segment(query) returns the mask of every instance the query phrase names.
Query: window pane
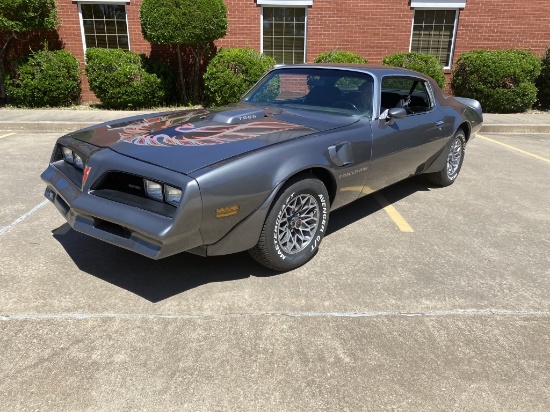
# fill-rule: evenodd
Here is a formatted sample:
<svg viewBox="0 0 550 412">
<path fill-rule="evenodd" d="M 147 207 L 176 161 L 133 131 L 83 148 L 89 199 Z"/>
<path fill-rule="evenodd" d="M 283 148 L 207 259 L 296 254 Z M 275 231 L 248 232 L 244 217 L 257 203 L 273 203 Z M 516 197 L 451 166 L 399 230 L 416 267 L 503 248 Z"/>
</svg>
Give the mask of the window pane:
<svg viewBox="0 0 550 412">
<path fill-rule="evenodd" d="M 125 19 L 121 21 L 116 21 L 116 25 L 117 33 L 119 34 L 123 33 L 127 33 L 127 28 Z"/>
<path fill-rule="evenodd" d="M 81 4 L 82 16 L 83 19 L 91 19 L 93 18 L 92 5 L 90 4 Z"/>
<path fill-rule="evenodd" d="M 86 46 L 87 48 L 94 47 L 96 47 L 96 39 L 94 35 L 87 35 L 85 36 Z"/>
<path fill-rule="evenodd" d="M 273 13 L 274 9 L 273 8 L 265 7 L 263 10 L 263 14 L 264 22 L 267 20 L 272 20 L 273 18 Z"/>
<path fill-rule="evenodd" d="M 96 34 L 105 34 L 106 32 L 105 22 L 101 20 L 96 20 L 95 23 L 95 30 Z"/>
<path fill-rule="evenodd" d="M 128 37 L 126 36 L 118 36 L 118 47 L 122 49 L 129 50 L 128 39 Z"/>
<path fill-rule="evenodd" d="M 284 21 L 285 15 L 285 8 L 273 8 L 273 17 L 275 21 Z"/>
<path fill-rule="evenodd" d="M 284 24 L 282 23 L 274 23 L 273 26 L 273 34 L 276 36 L 283 36 L 284 34 Z"/>
<path fill-rule="evenodd" d="M 281 52 L 284 48 L 284 39 L 281 37 L 276 37 L 274 38 L 273 39 L 273 49 L 276 50 L 281 50 Z"/>
<path fill-rule="evenodd" d="M 283 63 L 286 64 L 294 64 L 294 55 L 292 51 L 288 52 L 284 52 L 284 59 Z"/>
<path fill-rule="evenodd" d="M 93 14 L 93 18 L 98 19 L 103 19 L 104 17 L 104 13 L 102 7 L 102 5 L 97 4 L 93 4 L 92 6 Z"/>
<path fill-rule="evenodd" d="M 83 25 L 85 34 L 92 34 L 95 32 L 94 29 L 94 21 L 92 20 L 83 20 Z"/>
<path fill-rule="evenodd" d="M 275 51 L 274 51 L 272 55 L 273 58 L 279 63 L 279 62 L 282 63 L 283 61 L 283 52 Z"/>
<path fill-rule="evenodd" d="M 117 27 L 115 22 L 113 21 L 106 21 L 106 30 L 107 34 L 117 34 Z"/>
<path fill-rule="evenodd" d="M 104 48 L 108 48 L 107 37 L 106 35 L 96 35 L 96 47 Z"/>
</svg>

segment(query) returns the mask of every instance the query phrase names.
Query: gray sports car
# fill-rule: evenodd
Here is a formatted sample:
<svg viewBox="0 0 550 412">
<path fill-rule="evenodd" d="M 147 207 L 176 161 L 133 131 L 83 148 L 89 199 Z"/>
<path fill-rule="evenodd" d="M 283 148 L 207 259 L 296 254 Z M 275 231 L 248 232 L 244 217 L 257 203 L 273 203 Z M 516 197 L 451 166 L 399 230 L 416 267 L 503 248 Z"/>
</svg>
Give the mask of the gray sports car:
<svg viewBox="0 0 550 412">
<path fill-rule="evenodd" d="M 482 125 L 482 111 L 478 101 L 446 95 L 431 78 L 416 72 L 383 66 L 351 65 L 306 65 L 276 67 L 269 72 L 236 104 L 219 109 L 199 109 L 161 113 L 127 118 L 76 131 L 58 139 L 48 167 L 41 176 L 47 185 L 45 196 L 51 200 L 75 230 L 155 259 L 186 251 L 206 256 L 227 254 L 248 250 L 253 258 L 271 269 L 282 271 L 300 267 L 315 255 L 326 232 L 330 211 L 413 175 L 424 174 L 436 185 L 447 186 L 454 182 L 462 166 L 465 147 Z"/>
</svg>

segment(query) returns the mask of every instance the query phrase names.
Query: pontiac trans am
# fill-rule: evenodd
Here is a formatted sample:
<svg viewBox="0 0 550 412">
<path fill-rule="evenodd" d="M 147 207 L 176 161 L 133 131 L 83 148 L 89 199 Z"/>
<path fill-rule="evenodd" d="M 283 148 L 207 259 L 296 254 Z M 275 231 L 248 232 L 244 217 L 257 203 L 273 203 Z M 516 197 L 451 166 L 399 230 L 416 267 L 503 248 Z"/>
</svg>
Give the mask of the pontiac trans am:
<svg viewBox="0 0 550 412">
<path fill-rule="evenodd" d="M 269 268 L 283 272 L 303 265 L 316 254 L 327 229 L 330 212 L 357 199 L 414 175 L 425 174 L 435 185 L 446 186 L 454 182 L 462 166 L 466 146 L 481 128 L 482 110 L 478 101 L 446 95 L 430 77 L 404 69 L 365 65 L 305 65 L 279 66 L 270 71 L 237 103 L 223 108 L 197 109 L 142 115 L 105 123 L 67 134 L 56 141 L 49 165 L 41 176 L 47 186 L 45 194 L 75 230 L 157 260 L 184 251 L 207 256 L 228 254 L 248 250 L 253 258 Z"/>
</svg>

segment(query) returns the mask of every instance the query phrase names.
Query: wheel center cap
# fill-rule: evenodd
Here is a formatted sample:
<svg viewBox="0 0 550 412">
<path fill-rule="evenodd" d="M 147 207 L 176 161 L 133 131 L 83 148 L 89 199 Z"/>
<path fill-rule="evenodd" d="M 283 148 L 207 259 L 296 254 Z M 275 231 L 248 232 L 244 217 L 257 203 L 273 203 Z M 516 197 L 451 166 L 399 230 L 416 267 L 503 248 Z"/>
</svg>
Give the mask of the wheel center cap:
<svg viewBox="0 0 550 412">
<path fill-rule="evenodd" d="M 295 229 L 299 229 L 301 227 L 302 223 L 301 219 L 298 217 L 296 216 L 291 219 L 291 227 Z"/>
</svg>

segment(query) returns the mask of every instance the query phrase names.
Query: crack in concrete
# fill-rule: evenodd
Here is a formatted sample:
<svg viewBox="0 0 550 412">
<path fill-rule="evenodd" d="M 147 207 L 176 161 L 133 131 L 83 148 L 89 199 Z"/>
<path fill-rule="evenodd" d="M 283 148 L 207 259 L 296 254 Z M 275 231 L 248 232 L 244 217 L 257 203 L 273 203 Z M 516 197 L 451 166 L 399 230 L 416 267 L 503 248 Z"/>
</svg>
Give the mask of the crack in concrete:
<svg viewBox="0 0 550 412">
<path fill-rule="evenodd" d="M 297 312 L 279 313 L 275 312 L 255 313 L 228 313 L 214 314 L 216 313 L 163 314 L 119 313 L 103 313 L 95 314 L 73 313 L 51 314 L 32 314 L 0 315 L 0 321 L 27 320 L 47 320 L 62 319 L 75 320 L 98 319 L 180 319 L 213 318 L 266 317 L 281 317 L 314 318 L 330 317 L 357 318 L 392 317 L 421 317 L 484 316 L 536 317 L 541 317 L 550 316 L 550 311 L 520 311 L 498 310 L 476 310 L 472 311 L 440 311 L 418 312 Z"/>
</svg>

